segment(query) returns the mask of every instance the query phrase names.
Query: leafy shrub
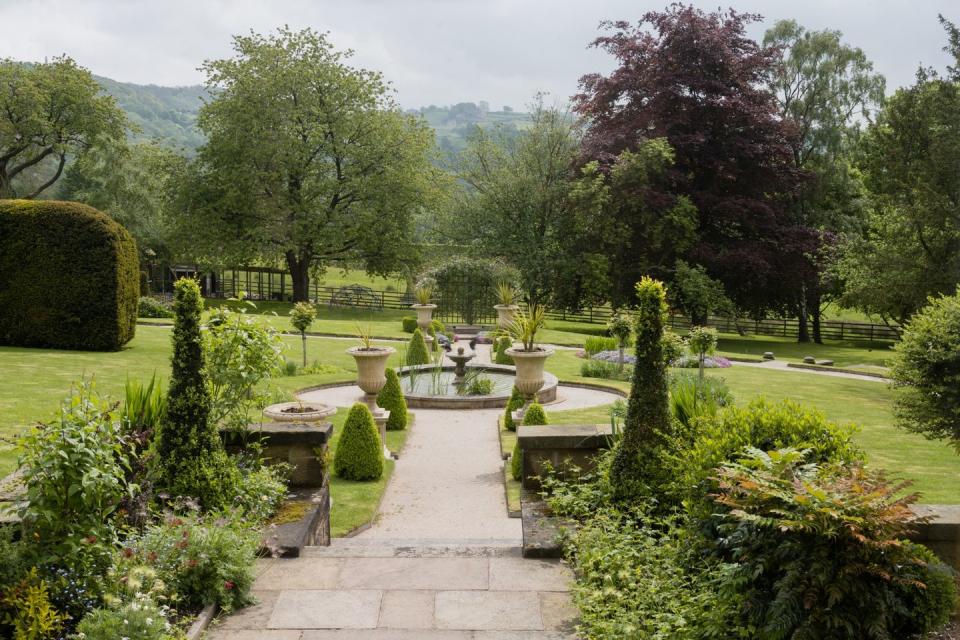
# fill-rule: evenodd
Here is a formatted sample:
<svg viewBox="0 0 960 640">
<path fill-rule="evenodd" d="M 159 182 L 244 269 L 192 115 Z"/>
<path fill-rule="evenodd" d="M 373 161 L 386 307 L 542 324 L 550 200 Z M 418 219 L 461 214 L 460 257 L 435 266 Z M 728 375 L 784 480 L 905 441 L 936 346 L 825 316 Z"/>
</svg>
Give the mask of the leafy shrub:
<svg viewBox="0 0 960 640">
<path fill-rule="evenodd" d="M 897 583 L 898 596 L 904 601 L 905 614 L 893 625 L 892 636 L 898 638 L 924 634 L 941 628 L 948 622 L 957 605 L 957 585 L 955 572 L 927 548 L 921 545 L 906 541 L 902 542 L 906 554 L 913 557 L 916 561 L 902 566 L 902 581 Z"/>
<path fill-rule="evenodd" d="M 168 391 L 166 416 L 155 436 L 158 486 L 174 496 L 189 496 L 197 499 L 204 508 L 212 510 L 232 504 L 240 473 L 224 451 L 217 429 L 210 419 L 211 399 L 205 368 L 203 341 L 200 328 L 203 303 L 197 281 L 184 278 L 175 283 L 175 310 L 177 314 L 172 337 L 173 345 L 172 372 Z"/>
<path fill-rule="evenodd" d="M 337 476 L 350 480 L 374 480 L 380 478 L 383 472 L 383 449 L 378 430 L 368 407 L 361 403 L 355 403 L 349 412 L 342 433 L 337 445 L 334 457 L 334 470 Z"/>
<path fill-rule="evenodd" d="M 418 327 L 417 322 L 417 318 L 414 316 L 404 316 L 402 319 L 402 330 L 407 333 L 413 333 Z"/>
<path fill-rule="evenodd" d="M 117 350 L 134 337 L 139 301 L 139 267 L 135 242 L 124 228 L 104 213 L 80 203 L 37 200 L 2 200 L 0 204 L 0 344 L 105 351 Z"/>
<path fill-rule="evenodd" d="M 288 486 L 286 477 L 290 469 L 289 465 L 282 464 L 263 465 L 253 469 L 246 470 L 241 476 L 235 504 L 248 519 L 254 522 L 264 522 L 278 511 L 287 493 Z"/>
<path fill-rule="evenodd" d="M 398 375 L 394 369 L 388 367 L 386 371 L 386 384 L 377 397 L 377 405 L 391 412 L 386 425 L 386 430 L 402 430 L 406 428 L 408 420 L 408 411 L 407 404 L 402 392 Z"/>
<path fill-rule="evenodd" d="M 602 351 L 614 351 L 618 349 L 618 341 L 615 337 L 589 336 L 585 339 L 584 348 L 588 356 L 592 356 Z"/>
<path fill-rule="evenodd" d="M 142 526 L 150 516 L 150 504 L 153 498 L 153 481 L 150 474 L 151 464 L 149 446 L 166 413 L 166 396 L 155 374 L 146 385 L 137 380 L 128 379 L 125 385 L 125 395 L 122 407 L 121 422 L 123 433 L 129 447 L 129 464 L 125 471 L 126 482 L 128 490 L 121 501 L 121 509 L 125 516 L 128 524 L 137 527 Z"/>
<path fill-rule="evenodd" d="M 15 540 L 15 536 L 19 533 L 19 525 L 0 525 L 0 590 L 21 580 L 26 574 L 33 564 L 30 555 L 30 551 L 27 544 Z"/>
<path fill-rule="evenodd" d="M 420 329 L 418 327 L 414 332 L 407 349 L 406 358 L 406 366 L 412 366 L 428 364 L 430 359 L 424 338 Z"/>
<path fill-rule="evenodd" d="M 106 404 L 97 397 L 91 383 L 85 382 L 62 405 L 55 423 L 37 425 L 21 438 L 19 461 L 25 487 L 25 499 L 20 508 L 26 539 L 36 540 L 45 561 L 58 562 L 73 567 L 109 557 L 109 547 L 117 537 L 113 518 L 125 491 L 126 446 L 118 422 L 114 422 Z"/>
<path fill-rule="evenodd" d="M 512 357 L 507 354 L 506 350 L 512 346 L 512 341 L 509 336 L 502 336 L 497 338 L 495 344 L 495 356 L 494 363 L 500 365 L 506 365 L 513 366 L 514 364 Z"/>
<path fill-rule="evenodd" d="M 938 598 L 930 599 L 921 620 L 912 617 L 904 591 L 925 589 L 916 582 L 916 566 L 926 564 L 926 559 L 902 541 L 914 517 L 909 507 L 916 495 L 902 495 L 907 484 L 889 482 L 882 473 L 865 470 L 861 465 L 809 465 L 806 455 L 791 448 L 765 452 L 754 450 L 738 463 L 728 463 L 719 468 L 718 504 L 728 509 L 718 528 L 720 553 L 738 566 L 729 585 L 745 598 L 744 619 L 764 637 L 773 640 L 804 637 L 815 638 L 844 637 L 858 638 L 889 637 L 893 629 L 947 618 L 954 602 L 942 609 Z"/>
<path fill-rule="evenodd" d="M 523 421 L 523 425 L 544 425 L 548 424 L 547 417 L 542 405 L 536 402 L 532 402 L 524 414 Z"/>
<path fill-rule="evenodd" d="M 709 505 L 706 496 L 713 491 L 714 470 L 726 461 L 734 461 L 748 448 L 766 451 L 784 448 L 803 450 L 809 462 L 853 463 L 863 459 L 863 455 L 852 440 L 854 429 L 827 421 L 823 414 L 790 401 L 773 404 L 759 398 L 745 407 L 728 407 L 714 416 L 694 421 L 691 447 L 681 449 L 676 455 L 674 463 L 680 493 L 693 504 Z"/>
<path fill-rule="evenodd" d="M 947 438 L 956 442 L 960 441 L 960 378 L 960 360 L 956 357 L 960 349 L 960 286 L 955 295 L 930 298 L 929 304 L 912 317 L 904 331 L 900 342 L 895 345 L 895 356 L 891 370 L 896 390 L 894 409 L 898 425 L 932 438 Z"/>
<path fill-rule="evenodd" d="M 708 563 L 694 556 L 687 541 L 687 533 L 674 520 L 652 521 L 645 514 L 605 509 L 583 524 L 566 544 L 568 555 L 579 577 L 572 593 L 580 611 L 579 636 L 607 640 L 627 638 L 681 638 L 695 640 L 741 638 L 753 638 L 736 626 L 738 600 L 723 593 L 722 588 L 734 567 L 714 562 Z"/>
<path fill-rule="evenodd" d="M 681 337 L 668 329 L 664 329 L 661 341 L 661 347 L 664 361 L 670 366 L 675 366 L 675 361 L 683 356 L 686 349 L 686 341 Z"/>
<path fill-rule="evenodd" d="M 523 407 L 525 400 L 520 391 L 515 387 L 514 387 L 505 409 L 504 420 L 504 428 L 509 431 L 516 431 L 516 425 L 512 415 L 513 412 Z"/>
<path fill-rule="evenodd" d="M 251 603 L 250 591 L 255 575 L 254 569 L 256 553 L 260 544 L 260 536 L 257 530 L 231 514 L 213 514 L 206 516 L 168 516 L 161 522 L 147 528 L 140 536 L 129 541 L 126 553 L 132 563 L 147 565 L 156 570 L 158 576 L 176 595 L 181 603 L 188 607 L 199 607 L 215 603 L 228 612 Z"/>
<path fill-rule="evenodd" d="M 703 369 L 722 368 L 729 368 L 733 365 L 730 360 L 721 356 L 705 356 L 702 363 Z M 699 368 L 701 363 L 698 357 L 694 356 L 681 355 L 670 362 L 670 366 L 677 368 Z"/>
<path fill-rule="evenodd" d="M 174 317 L 172 306 L 165 300 L 147 296 L 140 296 L 138 306 L 138 317 L 149 318 L 170 318 Z"/>
<path fill-rule="evenodd" d="M 97 608 L 84 617 L 77 629 L 77 637 L 86 640 L 121 640 L 125 638 L 140 640 L 174 640 L 178 637 L 166 619 L 165 611 L 151 601 L 125 603 L 116 608 L 104 607 Z"/>
<path fill-rule="evenodd" d="M 632 374 L 628 371 L 620 371 L 618 365 L 604 360 L 588 360 L 581 363 L 581 376 L 601 379 L 628 380 Z"/>
<path fill-rule="evenodd" d="M 495 304 L 496 298 L 495 288 L 498 282 L 514 280 L 515 272 L 501 262 L 462 256 L 451 259 L 428 272 L 422 280 L 433 283 L 445 304 L 445 308 L 460 314 L 466 324 L 474 324 L 477 315 L 484 309 Z"/>
<path fill-rule="evenodd" d="M 64 614 L 57 610 L 51 602 L 47 583 L 40 576 L 35 566 L 20 582 L 4 590 L 0 602 L 4 612 L 3 623 L 10 626 L 15 640 L 52 640 L 59 637 L 68 619 Z"/>
<path fill-rule="evenodd" d="M 297 376 L 299 372 L 299 366 L 297 362 L 293 360 L 285 359 L 282 367 L 283 375 L 290 377 Z"/>
<path fill-rule="evenodd" d="M 510 461 L 511 476 L 516 481 L 522 481 L 522 451 L 519 444 L 519 440 L 516 440 L 511 454 Z"/>
<path fill-rule="evenodd" d="M 690 428 L 695 418 L 714 417 L 720 409 L 732 404 L 733 398 L 728 386 L 722 378 L 714 377 L 708 377 L 703 379 L 684 373 L 679 373 L 672 376 L 670 382 L 670 403 L 672 415 L 682 424 L 686 427 Z"/>
<path fill-rule="evenodd" d="M 493 391 L 493 381 L 488 378 L 480 376 L 474 376 L 469 382 L 466 387 L 466 394 L 474 396 L 490 395 Z"/>
</svg>

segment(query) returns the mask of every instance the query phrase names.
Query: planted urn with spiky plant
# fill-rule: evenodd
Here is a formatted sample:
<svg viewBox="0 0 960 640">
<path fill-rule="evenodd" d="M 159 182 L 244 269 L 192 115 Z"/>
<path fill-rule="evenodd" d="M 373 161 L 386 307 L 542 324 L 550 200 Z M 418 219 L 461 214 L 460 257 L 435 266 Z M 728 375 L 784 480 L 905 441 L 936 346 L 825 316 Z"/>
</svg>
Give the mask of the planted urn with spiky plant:
<svg viewBox="0 0 960 640">
<path fill-rule="evenodd" d="M 546 359 L 553 354 L 553 349 L 536 344 L 536 333 L 545 326 L 546 309 L 539 305 L 531 305 L 529 310 L 518 309 L 510 328 L 509 332 L 515 343 L 520 343 L 508 349 L 504 353 L 513 359 L 516 370 L 515 386 L 528 400 L 532 400 L 544 384 L 544 368 Z"/>
</svg>

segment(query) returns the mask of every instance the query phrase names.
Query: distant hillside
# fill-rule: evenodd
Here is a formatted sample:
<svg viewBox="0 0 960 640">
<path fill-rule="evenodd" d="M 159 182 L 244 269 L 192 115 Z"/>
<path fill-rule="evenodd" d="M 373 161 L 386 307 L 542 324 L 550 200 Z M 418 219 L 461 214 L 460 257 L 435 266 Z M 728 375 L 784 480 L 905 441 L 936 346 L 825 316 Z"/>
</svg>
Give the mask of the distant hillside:
<svg viewBox="0 0 960 640">
<path fill-rule="evenodd" d="M 106 92 L 113 96 L 141 130 L 137 138 L 158 139 L 172 147 L 192 151 L 202 144 L 203 137 L 196 127 L 196 118 L 206 92 L 203 86 L 167 87 L 120 82 L 107 78 L 94 76 Z M 462 150 L 475 126 L 487 127 L 501 125 L 509 130 L 520 131 L 529 121 L 529 114 L 509 110 L 491 111 L 485 102 L 461 103 L 450 106 L 431 106 L 409 111 L 421 114 L 436 132 L 438 148 L 448 157 Z"/>
</svg>

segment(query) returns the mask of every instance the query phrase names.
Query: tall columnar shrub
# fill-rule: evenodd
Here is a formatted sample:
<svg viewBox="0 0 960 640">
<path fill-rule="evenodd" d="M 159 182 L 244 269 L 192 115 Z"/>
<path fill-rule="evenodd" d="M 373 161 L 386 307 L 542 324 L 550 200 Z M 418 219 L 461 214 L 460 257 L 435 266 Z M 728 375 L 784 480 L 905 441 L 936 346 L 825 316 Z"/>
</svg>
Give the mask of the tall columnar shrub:
<svg viewBox="0 0 960 640">
<path fill-rule="evenodd" d="M 334 471 L 338 477 L 350 480 L 374 480 L 380 478 L 383 472 L 383 446 L 372 414 L 365 404 L 355 403 L 349 412 L 334 457 Z"/>
<path fill-rule="evenodd" d="M 547 424 L 547 420 L 545 412 L 542 406 L 534 401 L 527 409 L 524 415 L 523 425 L 543 425 Z M 518 481 L 522 481 L 522 450 L 519 445 L 519 439 L 517 439 L 511 457 L 511 473 L 514 479 Z"/>
<path fill-rule="evenodd" d="M 211 510 L 230 505 L 239 482 L 239 471 L 225 453 L 215 424 L 210 420 L 211 398 L 204 367 L 204 351 L 201 330 L 201 314 L 204 306 L 196 280 L 184 278 L 174 284 L 174 301 L 175 321 L 172 339 L 173 343 L 172 372 L 168 390 L 166 415 L 156 435 L 155 445 L 157 462 L 158 487 L 172 496 L 189 496 L 197 499 L 203 508 Z"/>
<path fill-rule="evenodd" d="M 124 228 L 105 214 L 83 204 L 71 202 L 20 200 L 0 200 L 0 344 L 104 351 L 117 350 L 134 337 L 139 301 L 139 267 L 135 242 Z"/>
<path fill-rule="evenodd" d="M 403 430 L 407 426 L 408 418 L 407 404 L 402 392 L 398 375 L 393 368 L 386 368 L 386 384 L 377 396 L 377 405 L 391 412 L 386 425 L 386 430 Z"/>
<path fill-rule="evenodd" d="M 430 360 L 425 340 L 421 329 L 417 328 L 414 332 L 409 343 L 407 351 L 406 364 L 409 366 L 429 364 Z"/>
<path fill-rule="evenodd" d="M 662 342 L 666 312 L 665 289 L 661 282 L 645 277 L 636 286 L 638 305 L 635 313 L 636 357 L 632 383 L 622 437 L 619 442 L 610 471 L 611 483 L 618 498 L 629 498 L 645 487 L 649 488 L 660 484 L 663 480 L 658 451 L 671 431 L 667 375 Z"/>
<path fill-rule="evenodd" d="M 516 425 L 512 415 L 514 411 L 518 410 L 524 405 L 525 401 L 523 394 L 514 386 L 512 392 L 505 409 L 504 420 L 504 427 L 509 431 L 516 431 Z"/>
<path fill-rule="evenodd" d="M 932 438 L 947 439 L 960 446 L 960 332 L 960 287 L 954 295 L 930 299 L 929 304 L 912 317 L 903 333 L 901 341 L 895 346 L 896 354 L 892 369 L 896 392 L 894 410 L 898 425 Z"/>
</svg>

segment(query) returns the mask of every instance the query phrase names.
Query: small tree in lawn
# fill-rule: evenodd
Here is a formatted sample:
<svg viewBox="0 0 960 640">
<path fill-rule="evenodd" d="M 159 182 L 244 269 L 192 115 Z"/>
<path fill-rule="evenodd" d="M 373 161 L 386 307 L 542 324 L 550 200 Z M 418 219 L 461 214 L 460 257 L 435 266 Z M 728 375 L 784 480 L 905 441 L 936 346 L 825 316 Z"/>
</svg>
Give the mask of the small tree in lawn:
<svg viewBox="0 0 960 640">
<path fill-rule="evenodd" d="M 702 384 L 704 378 L 705 360 L 706 356 L 713 354 L 717 346 L 718 338 L 716 329 L 709 327 L 695 326 L 690 329 L 687 341 L 688 346 L 691 352 L 697 356 L 699 367 L 699 380 Z"/>
<path fill-rule="evenodd" d="M 307 367 L 307 339 L 306 332 L 309 328 L 316 317 L 316 308 L 311 304 L 307 302 L 298 302 L 294 306 L 290 313 L 292 326 L 300 332 L 302 340 L 303 366 Z"/>
<path fill-rule="evenodd" d="M 898 426 L 931 438 L 948 439 L 960 453 L 960 287 L 956 294 L 929 299 L 929 304 L 912 317 L 903 332 L 901 341 L 895 346 L 895 357 L 891 371 L 896 391 L 894 410 Z"/>
<path fill-rule="evenodd" d="M 408 411 L 407 404 L 402 392 L 398 375 L 394 369 L 388 367 L 385 372 L 386 382 L 383 388 L 379 393 L 376 401 L 378 406 L 390 412 L 386 426 L 386 430 L 403 430 L 407 426 L 408 418 Z"/>
<path fill-rule="evenodd" d="M 372 413 L 364 403 L 355 403 L 349 411 L 334 457 L 334 470 L 337 476 L 349 480 L 362 481 L 379 479 L 383 472 L 383 446 Z"/>
<path fill-rule="evenodd" d="M 667 375 L 662 341 L 666 314 L 665 288 L 661 282 L 645 277 L 636 285 L 638 305 L 635 314 L 635 337 L 636 358 L 624 427 L 610 471 L 610 477 L 615 497 L 622 499 L 633 497 L 644 487 L 658 484 L 658 449 L 670 429 Z"/>
<path fill-rule="evenodd" d="M 624 355 L 625 349 L 628 345 L 632 331 L 631 322 L 631 318 L 626 314 L 621 312 L 613 315 L 608 322 L 608 331 L 617 341 L 619 351 L 618 356 L 618 371 L 622 372 L 624 368 Z"/>
<path fill-rule="evenodd" d="M 204 352 L 201 331 L 201 316 L 203 305 L 198 282 L 185 277 L 174 284 L 174 303 L 175 321 L 172 338 L 173 344 L 172 370 L 168 393 L 166 415 L 157 432 L 155 443 L 157 466 L 158 486 L 173 496 L 189 496 L 197 499 L 204 509 L 211 510 L 226 506 L 232 502 L 239 477 L 238 469 L 230 460 L 224 450 L 215 424 L 210 420 L 211 402 L 210 390 L 204 370 Z"/>
</svg>

